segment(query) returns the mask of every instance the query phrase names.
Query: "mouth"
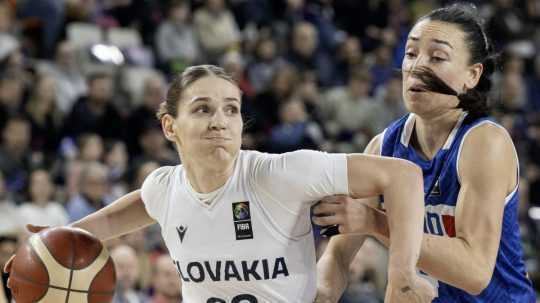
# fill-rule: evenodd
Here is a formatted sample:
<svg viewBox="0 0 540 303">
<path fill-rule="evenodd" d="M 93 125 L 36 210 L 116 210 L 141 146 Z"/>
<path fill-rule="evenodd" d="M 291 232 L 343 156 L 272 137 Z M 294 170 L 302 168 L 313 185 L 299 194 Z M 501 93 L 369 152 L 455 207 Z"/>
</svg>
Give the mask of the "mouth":
<svg viewBox="0 0 540 303">
<path fill-rule="evenodd" d="M 205 137 L 204 139 L 212 141 L 229 141 L 232 139 L 225 137 L 220 137 L 215 136 L 211 137 Z"/>
<path fill-rule="evenodd" d="M 412 92 L 417 93 L 427 92 L 424 85 L 422 84 L 413 84 L 415 85 L 410 86 L 408 90 L 408 91 Z"/>
</svg>

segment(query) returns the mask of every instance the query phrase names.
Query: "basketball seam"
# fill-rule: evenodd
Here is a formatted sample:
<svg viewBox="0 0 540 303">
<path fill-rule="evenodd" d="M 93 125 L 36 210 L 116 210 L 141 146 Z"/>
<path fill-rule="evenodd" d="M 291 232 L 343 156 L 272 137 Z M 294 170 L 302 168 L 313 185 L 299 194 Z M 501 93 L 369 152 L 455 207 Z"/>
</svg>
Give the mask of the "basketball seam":
<svg viewBox="0 0 540 303">
<path fill-rule="evenodd" d="M 91 295 L 110 295 L 114 294 L 114 290 L 112 291 L 89 291 L 74 289 L 70 289 L 63 287 L 47 284 L 40 283 L 14 273 L 15 274 L 12 274 L 13 278 L 19 279 L 32 284 L 42 286 L 59 290 L 69 291 L 79 293 L 87 293 Z M 44 295 L 38 299 L 38 301 L 42 299 L 43 297 L 47 292 L 46 291 Z"/>
<path fill-rule="evenodd" d="M 47 278 L 49 283 L 47 283 L 48 285 L 51 281 L 51 278 L 47 267 L 46 265 L 39 255 L 35 250 L 34 246 L 30 244 L 31 252 L 35 258 L 33 259 L 37 259 L 43 266 L 47 275 Z M 48 290 L 44 292 L 40 298 L 39 296 L 38 302 L 45 297 L 48 291 Z M 44 284 L 34 282 L 29 280 L 25 278 L 19 277 L 20 278 L 28 281 L 38 285 L 42 285 Z M 44 245 L 46 246 L 45 242 Z"/>
<path fill-rule="evenodd" d="M 71 263 L 69 268 L 70 270 L 70 275 L 68 284 L 68 288 L 67 292 L 66 299 L 65 303 L 67 303 L 69 302 L 70 292 L 73 276 L 73 269 L 75 257 L 75 247 L 74 249 L 75 242 L 74 244 L 76 236 L 72 233 L 70 233 L 71 237 L 71 242 L 70 240 L 71 248 Z"/>
</svg>

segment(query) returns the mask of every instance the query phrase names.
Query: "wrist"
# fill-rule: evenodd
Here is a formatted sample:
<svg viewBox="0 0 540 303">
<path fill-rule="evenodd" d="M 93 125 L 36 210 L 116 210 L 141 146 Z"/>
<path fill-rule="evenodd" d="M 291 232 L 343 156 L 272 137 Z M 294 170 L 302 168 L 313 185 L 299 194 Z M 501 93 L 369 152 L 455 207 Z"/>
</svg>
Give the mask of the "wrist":
<svg viewBox="0 0 540 303">
<path fill-rule="evenodd" d="M 371 235 L 376 237 L 379 238 L 389 238 L 389 231 L 387 219 L 385 214 L 382 212 L 376 209 L 370 208 L 370 212 L 371 214 L 370 219 L 372 222 L 370 225 L 372 226 Z"/>
</svg>

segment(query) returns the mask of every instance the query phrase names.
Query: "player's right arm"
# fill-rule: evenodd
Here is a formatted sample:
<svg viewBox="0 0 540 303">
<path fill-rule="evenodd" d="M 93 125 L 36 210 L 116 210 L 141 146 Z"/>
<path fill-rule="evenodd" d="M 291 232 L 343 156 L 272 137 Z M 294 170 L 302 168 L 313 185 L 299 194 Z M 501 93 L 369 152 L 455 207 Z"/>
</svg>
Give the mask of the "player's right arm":
<svg viewBox="0 0 540 303">
<path fill-rule="evenodd" d="M 103 241 L 115 238 L 132 232 L 155 223 L 154 219 L 151 218 L 147 212 L 141 197 L 141 190 L 136 190 L 121 197 L 117 200 L 109 205 L 85 217 L 78 221 L 71 224 L 71 226 L 81 228 L 90 232 L 98 238 Z"/>
<path fill-rule="evenodd" d="M 317 282 L 318 294 L 318 298 L 316 302 L 337 302 L 345 290 L 348 283 L 349 267 L 356 254 L 366 239 L 366 235 L 345 234 L 331 237 L 330 241 L 323 254 L 317 263 L 317 273 L 318 277 Z M 381 140 L 382 134 L 379 134 L 371 140 L 365 150 L 365 154 L 371 154 L 380 155 Z M 372 197 L 361 201 L 375 206 L 378 202 L 378 197 Z"/>
</svg>

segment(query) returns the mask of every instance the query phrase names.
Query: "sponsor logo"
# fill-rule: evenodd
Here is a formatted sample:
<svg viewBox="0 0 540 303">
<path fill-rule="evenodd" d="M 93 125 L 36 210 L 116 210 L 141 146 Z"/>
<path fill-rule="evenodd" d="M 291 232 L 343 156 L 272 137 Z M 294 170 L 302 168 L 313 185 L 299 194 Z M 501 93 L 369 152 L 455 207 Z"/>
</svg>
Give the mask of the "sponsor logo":
<svg viewBox="0 0 540 303">
<path fill-rule="evenodd" d="M 250 210 L 249 201 L 242 202 L 238 202 L 232 203 L 232 207 L 233 221 L 234 222 L 236 239 L 237 240 L 253 239 L 253 233 Z"/>
<path fill-rule="evenodd" d="M 182 243 L 184 238 L 187 231 L 187 226 L 181 226 L 183 225 L 176 227 L 176 229 L 180 239 L 181 244 Z"/>
</svg>

